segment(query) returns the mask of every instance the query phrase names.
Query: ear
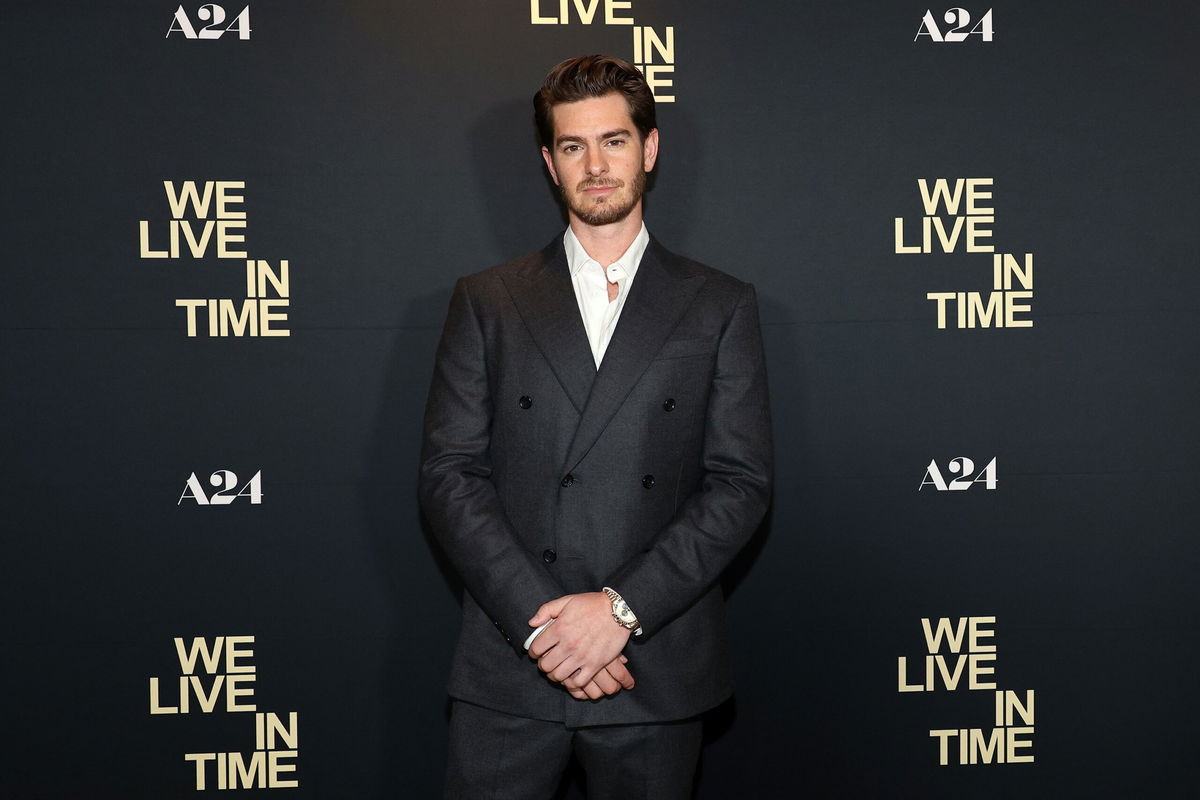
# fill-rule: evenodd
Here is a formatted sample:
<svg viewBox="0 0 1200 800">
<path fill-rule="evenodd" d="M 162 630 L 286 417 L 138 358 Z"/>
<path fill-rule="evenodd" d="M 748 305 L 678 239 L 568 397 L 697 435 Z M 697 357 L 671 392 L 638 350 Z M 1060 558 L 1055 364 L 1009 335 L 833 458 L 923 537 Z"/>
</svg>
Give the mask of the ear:
<svg viewBox="0 0 1200 800">
<path fill-rule="evenodd" d="M 643 168 L 646 173 L 651 172 L 656 162 L 659 142 L 659 133 L 657 128 L 650 130 L 643 143 Z"/>
<path fill-rule="evenodd" d="M 557 176 L 556 170 L 553 162 L 553 158 L 551 153 L 547 147 L 543 146 L 541 149 L 541 153 L 546 164 L 549 173 L 556 186 L 562 186 Z"/>
</svg>

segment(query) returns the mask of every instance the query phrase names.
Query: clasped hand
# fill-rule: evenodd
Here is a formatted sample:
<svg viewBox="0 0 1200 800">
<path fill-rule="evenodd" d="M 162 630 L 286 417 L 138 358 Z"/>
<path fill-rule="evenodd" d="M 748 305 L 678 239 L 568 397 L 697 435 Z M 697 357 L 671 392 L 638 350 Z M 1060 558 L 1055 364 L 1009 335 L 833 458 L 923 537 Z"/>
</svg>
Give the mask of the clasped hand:
<svg viewBox="0 0 1200 800">
<path fill-rule="evenodd" d="M 595 699 L 634 687 L 635 681 L 626 666 L 628 660 L 621 652 L 630 637 L 630 631 L 617 623 L 612 616 L 610 599 L 602 591 L 562 596 L 541 606 L 528 624 L 535 628 L 554 619 L 554 623 L 540 633 L 529 648 L 529 656 L 537 661 L 539 669 L 552 680 L 563 685 L 572 696 L 578 699 Z"/>
</svg>

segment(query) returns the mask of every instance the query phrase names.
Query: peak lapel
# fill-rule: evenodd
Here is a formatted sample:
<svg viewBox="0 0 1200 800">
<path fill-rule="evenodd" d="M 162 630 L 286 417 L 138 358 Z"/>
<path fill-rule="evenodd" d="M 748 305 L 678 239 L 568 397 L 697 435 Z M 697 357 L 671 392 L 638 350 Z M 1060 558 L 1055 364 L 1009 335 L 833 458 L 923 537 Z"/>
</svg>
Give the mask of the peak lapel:
<svg viewBox="0 0 1200 800">
<path fill-rule="evenodd" d="M 526 268 L 503 276 L 504 283 L 526 327 L 577 411 L 583 411 L 596 374 L 596 369 L 573 289 L 561 236 L 542 251 Z"/>
<path fill-rule="evenodd" d="M 584 457 L 602 433 L 679 321 L 704 281 L 703 276 L 684 273 L 670 263 L 673 257 L 652 239 L 646 250 L 613 335 L 594 380 L 565 465 L 567 471 L 575 467 Z"/>
</svg>

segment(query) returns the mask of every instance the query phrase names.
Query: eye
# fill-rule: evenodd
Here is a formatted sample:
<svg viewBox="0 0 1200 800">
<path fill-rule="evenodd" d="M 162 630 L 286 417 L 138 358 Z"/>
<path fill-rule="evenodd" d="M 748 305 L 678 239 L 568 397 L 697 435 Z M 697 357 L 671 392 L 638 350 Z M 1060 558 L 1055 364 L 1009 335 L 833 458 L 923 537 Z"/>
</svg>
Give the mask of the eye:
<svg viewBox="0 0 1200 800">
<path fill-rule="evenodd" d="M 582 149 L 580 145 L 571 143 L 563 145 L 561 149 L 563 153 L 575 152 Z"/>
<path fill-rule="evenodd" d="M 622 139 L 610 139 L 605 142 L 606 146 L 613 148 L 618 148 L 625 145 L 626 140 Z"/>
</svg>

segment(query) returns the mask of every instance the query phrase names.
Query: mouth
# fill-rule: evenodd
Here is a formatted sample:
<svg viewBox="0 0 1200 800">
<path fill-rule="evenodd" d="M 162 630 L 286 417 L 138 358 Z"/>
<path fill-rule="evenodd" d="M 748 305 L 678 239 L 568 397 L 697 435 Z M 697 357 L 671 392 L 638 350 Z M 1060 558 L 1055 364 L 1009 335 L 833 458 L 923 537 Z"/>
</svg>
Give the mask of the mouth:
<svg viewBox="0 0 1200 800">
<path fill-rule="evenodd" d="M 596 183 L 580 184 L 579 189 L 582 193 L 592 197 L 605 196 L 615 191 L 621 187 L 621 184 L 606 183 L 600 184 Z"/>
</svg>

